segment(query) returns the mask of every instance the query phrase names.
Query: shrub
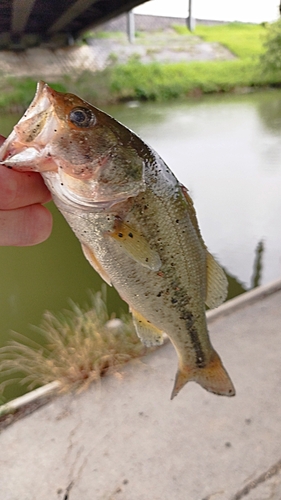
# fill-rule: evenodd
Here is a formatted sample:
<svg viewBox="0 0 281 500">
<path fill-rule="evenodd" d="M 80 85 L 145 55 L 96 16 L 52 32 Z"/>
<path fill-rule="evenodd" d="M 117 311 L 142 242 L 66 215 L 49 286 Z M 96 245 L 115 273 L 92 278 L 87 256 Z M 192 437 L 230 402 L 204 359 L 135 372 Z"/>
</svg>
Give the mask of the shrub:
<svg viewBox="0 0 281 500">
<path fill-rule="evenodd" d="M 223 92 L 231 90 L 238 86 L 253 86 L 265 83 L 263 75 L 257 75 L 257 70 L 255 64 L 247 60 L 235 60 L 231 61 L 197 62 L 187 63 L 183 62 L 177 63 L 166 63 L 166 64 L 154 62 L 146 65 L 136 62 L 117 66 L 112 69 L 111 80 L 111 90 L 116 99 L 137 99 L 163 101 L 173 98 L 183 98 L 191 94 L 195 91 L 199 91 L 203 93 L 218 92 Z"/>
<path fill-rule="evenodd" d="M 0 86 L 1 91 L 0 94 L 0 107 L 10 112 L 21 112 L 25 110 L 33 99 L 35 94 L 36 87 L 37 81 L 33 78 L 29 78 L 25 77 L 21 78 L 10 77 L 1 79 Z M 63 84 L 55 83 L 51 84 L 54 89 L 58 91 L 65 92 L 66 88 Z"/>
<path fill-rule="evenodd" d="M 84 309 L 73 303 L 71 309 L 56 316 L 47 311 L 44 316 L 40 327 L 33 327 L 39 338 L 37 343 L 20 334 L 14 333 L 14 339 L 0 349 L 1 374 L 6 380 L 0 384 L 0 390 L 5 388 L 8 384 L 17 380 L 29 390 L 54 381 L 59 381 L 60 391 L 87 388 L 90 383 L 99 379 L 105 373 L 119 366 L 152 350 L 145 347 L 138 339 L 130 316 L 124 314 L 120 319 L 109 317 L 106 306 L 105 287 L 103 293 L 99 292 L 91 296 L 91 306 Z"/>
<path fill-rule="evenodd" d="M 260 59 L 261 63 L 262 69 L 267 72 L 281 72 L 281 18 L 277 22 L 273 23 L 267 27 L 267 34 L 266 39 L 264 44 L 265 48 L 265 52 L 262 54 Z"/>
</svg>

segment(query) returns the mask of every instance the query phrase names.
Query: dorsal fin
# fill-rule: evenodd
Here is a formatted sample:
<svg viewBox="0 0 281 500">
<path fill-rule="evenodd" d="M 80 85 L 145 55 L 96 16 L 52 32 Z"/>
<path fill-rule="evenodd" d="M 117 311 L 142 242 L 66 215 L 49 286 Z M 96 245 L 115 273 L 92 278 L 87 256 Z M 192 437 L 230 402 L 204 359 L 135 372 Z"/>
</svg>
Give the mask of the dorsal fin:
<svg viewBox="0 0 281 500">
<path fill-rule="evenodd" d="M 225 274 L 223 270 L 210 253 L 206 250 L 207 284 L 206 298 L 205 303 L 209 308 L 213 308 L 217 307 L 226 299 L 228 287 L 228 282 Z"/>
<path fill-rule="evenodd" d="M 198 223 L 197 218 L 196 212 L 195 210 L 193 201 L 188 192 L 188 190 L 185 186 L 181 184 L 180 187 L 186 202 L 186 206 L 190 220 L 196 232 L 199 239 L 205 248 L 206 248 L 206 246 L 202 237 Z"/>
<path fill-rule="evenodd" d="M 227 279 L 224 272 L 220 266 L 215 260 L 213 256 L 209 253 L 203 239 L 201 235 L 193 202 L 188 192 L 187 188 L 182 185 L 180 185 L 187 206 L 187 210 L 192 224 L 196 232 L 199 239 L 203 245 L 206 250 L 207 272 L 207 287 L 205 304 L 210 308 L 218 307 L 225 299 L 227 295 L 228 284 Z"/>
</svg>

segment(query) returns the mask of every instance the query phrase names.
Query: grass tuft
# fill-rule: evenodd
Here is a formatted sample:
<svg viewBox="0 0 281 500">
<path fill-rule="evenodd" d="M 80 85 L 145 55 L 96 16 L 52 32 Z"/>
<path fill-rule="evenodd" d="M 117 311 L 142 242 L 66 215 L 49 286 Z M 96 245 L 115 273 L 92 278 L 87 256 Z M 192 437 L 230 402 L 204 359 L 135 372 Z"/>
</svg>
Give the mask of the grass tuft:
<svg viewBox="0 0 281 500">
<path fill-rule="evenodd" d="M 124 315 L 120 319 L 109 317 L 105 301 L 105 291 L 91 295 L 91 305 L 84 310 L 75 303 L 71 303 L 71 308 L 56 316 L 49 311 L 45 312 L 41 326 L 33 328 L 40 338 L 41 345 L 18 333 L 14 333 L 14 339 L 0 349 L 0 357 L 1 373 L 6 379 L 0 386 L 1 391 L 10 383 L 17 381 L 22 385 L 27 385 L 29 390 L 59 380 L 61 393 L 71 390 L 84 390 L 91 382 L 99 380 L 101 376 L 134 358 L 144 355 L 149 350 L 142 345 L 137 336 L 130 315 Z"/>
</svg>

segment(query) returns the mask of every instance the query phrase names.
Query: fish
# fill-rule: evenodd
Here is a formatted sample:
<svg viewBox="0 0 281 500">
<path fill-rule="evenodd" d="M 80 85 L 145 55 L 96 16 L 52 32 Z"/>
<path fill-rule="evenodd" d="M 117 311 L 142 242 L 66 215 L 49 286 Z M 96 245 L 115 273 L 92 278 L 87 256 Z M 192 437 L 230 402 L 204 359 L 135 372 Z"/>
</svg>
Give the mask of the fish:
<svg viewBox="0 0 281 500">
<path fill-rule="evenodd" d="M 227 292 L 227 281 L 224 271 L 208 250 L 200 231 L 193 202 L 188 191 L 177 179 L 161 157 L 137 135 L 113 118 L 74 94 L 58 92 L 40 80 L 32 102 L 0 149 L 0 164 L 21 171 L 36 171 L 40 173 L 52 194 L 54 202 L 80 241 L 85 257 L 108 285 L 113 285 L 129 307 L 137 334 L 146 346 L 160 346 L 166 334 L 175 348 L 178 359 L 178 366 L 171 398 L 175 397 L 188 381 L 194 381 L 208 391 L 218 395 L 235 396 L 235 388 L 218 354 L 211 344 L 206 321 L 206 305 L 210 308 L 218 307 L 225 299 Z"/>
</svg>

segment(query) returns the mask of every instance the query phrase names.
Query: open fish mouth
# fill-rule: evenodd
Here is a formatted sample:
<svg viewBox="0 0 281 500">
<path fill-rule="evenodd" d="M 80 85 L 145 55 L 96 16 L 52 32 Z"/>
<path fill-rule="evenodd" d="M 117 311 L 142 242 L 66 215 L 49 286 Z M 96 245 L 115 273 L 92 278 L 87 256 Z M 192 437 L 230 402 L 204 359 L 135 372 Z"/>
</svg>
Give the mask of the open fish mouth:
<svg viewBox="0 0 281 500">
<path fill-rule="evenodd" d="M 18 171 L 36 171 L 40 173 L 51 192 L 59 198 L 81 206 L 92 206 L 85 197 L 76 193 L 66 182 L 67 175 L 59 165 L 57 160 L 54 156 L 52 149 L 52 140 L 53 134 L 59 130 L 60 124 L 55 112 L 53 104 L 54 98 L 54 92 L 44 81 L 38 82 L 35 97 L 26 111 L 0 149 L 0 164 Z M 68 182 L 73 183 L 71 177 Z"/>
<path fill-rule="evenodd" d="M 123 201 L 145 189 L 143 161 L 135 155 L 135 151 L 128 140 L 129 131 L 121 132 L 127 137 L 128 147 L 123 148 L 119 124 L 99 110 L 80 98 L 72 94 L 67 94 L 55 91 L 41 80 L 37 86 L 35 97 L 26 111 L 0 149 L 0 164 L 20 171 L 36 171 L 42 174 L 45 182 L 52 194 L 63 201 L 67 201 L 83 207 L 110 206 Z M 105 123 L 107 119 L 111 122 L 111 127 L 107 127 Z M 133 164 L 129 158 L 133 158 Z"/>
<path fill-rule="evenodd" d="M 57 171 L 57 166 L 52 159 L 49 149 L 49 143 L 53 132 L 58 126 L 58 121 L 53 111 L 53 107 L 50 98 L 51 88 L 41 80 L 37 86 L 36 94 L 32 102 L 9 136 L 0 149 L 0 163 L 12 168 L 19 170 L 31 170 L 40 172 L 47 171 Z"/>
</svg>

